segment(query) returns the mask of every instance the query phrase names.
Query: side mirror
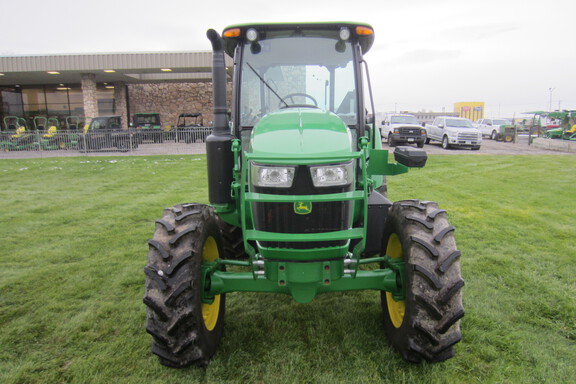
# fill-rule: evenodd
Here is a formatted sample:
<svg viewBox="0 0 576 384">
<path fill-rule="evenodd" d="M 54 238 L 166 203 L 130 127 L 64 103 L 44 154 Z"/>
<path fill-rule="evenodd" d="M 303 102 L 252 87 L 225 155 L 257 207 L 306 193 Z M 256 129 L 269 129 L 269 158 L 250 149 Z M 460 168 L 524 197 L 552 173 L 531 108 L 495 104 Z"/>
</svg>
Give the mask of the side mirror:
<svg viewBox="0 0 576 384">
<path fill-rule="evenodd" d="M 420 168 L 425 166 L 427 159 L 427 153 L 422 149 L 412 147 L 408 146 L 400 146 L 395 148 L 394 155 L 395 160 L 399 163 L 408 167 L 416 167 Z"/>
<path fill-rule="evenodd" d="M 443 129 L 444 127 L 444 125 L 443 124 L 439 124 L 438 127 L 439 128 Z"/>
</svg>

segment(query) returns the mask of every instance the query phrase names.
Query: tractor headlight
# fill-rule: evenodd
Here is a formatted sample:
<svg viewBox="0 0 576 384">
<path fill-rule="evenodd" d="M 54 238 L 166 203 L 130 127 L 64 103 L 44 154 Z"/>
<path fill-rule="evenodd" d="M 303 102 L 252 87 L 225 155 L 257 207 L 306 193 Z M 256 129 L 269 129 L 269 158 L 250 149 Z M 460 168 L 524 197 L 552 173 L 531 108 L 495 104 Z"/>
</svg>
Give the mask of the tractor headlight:
<svg viewBox="0 0 576 384">
<path fill-rule="evenodd" d="M 354 171 L 353 162 L 344 164 L 316 166 L 310 167 L 310 170 L 313 183 L 315 187 L 325 187 L 347 185 L 352 183 L 354 179 Z"/>
<path fill-rule="evenodd" d="M 291 187 L 294 179 L 295 167 L 285 166 L 269 166 L 252 164 L 251 171 L 251 179 L 253 185 L 261 187 L 270 187 L 287 188 Z"/>
</svg>

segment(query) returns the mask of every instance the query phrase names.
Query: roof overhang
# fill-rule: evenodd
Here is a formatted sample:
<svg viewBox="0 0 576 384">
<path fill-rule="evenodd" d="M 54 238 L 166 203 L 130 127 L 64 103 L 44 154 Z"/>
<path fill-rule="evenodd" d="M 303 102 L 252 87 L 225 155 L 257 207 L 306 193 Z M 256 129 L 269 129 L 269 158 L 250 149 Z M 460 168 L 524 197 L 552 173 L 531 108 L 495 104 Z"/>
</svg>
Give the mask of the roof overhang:
<svg viewBox="0 0 576 384">
<path fill-rule="evenodd" d="M 123 53 L 81 54 L 10 56 L 0 57 L 0 86 L 80 83 L 83 74 L 93 74 L 96 82 L 152 83 L 163 82 L 202 82 L 211 81 L 212 51 L 192 51 L 188 52 Z M 227 58 L 227 67 L 232 68 L 232 62 L 231 58 Z"/>
</svg>

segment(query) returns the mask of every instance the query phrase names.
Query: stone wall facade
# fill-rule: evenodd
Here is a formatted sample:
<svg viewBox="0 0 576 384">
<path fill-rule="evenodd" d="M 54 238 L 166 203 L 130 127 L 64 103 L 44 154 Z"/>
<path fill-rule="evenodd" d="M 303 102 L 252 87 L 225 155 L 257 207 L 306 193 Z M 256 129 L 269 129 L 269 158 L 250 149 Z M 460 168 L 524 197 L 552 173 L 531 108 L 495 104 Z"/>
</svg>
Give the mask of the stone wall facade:
<svg viewBox="0 0 576 384">
<path fill-rule="evenodd" d="M 134 113 L 160 113 L 161 122 L 163 126 L 175 126 L 178 118 L 181 113 L 202 113 L 203 117 L 203 122 L 205 126 L 211 126 L 213 118 L 212 99 L 212 82 L 200 82 L 196 83 L 162 83 L 140 84 L 128 84 L 128 101 L 131 120 Z M 228 108 L 230 111 L 231 93 L 231 82 L 228 85 Z"/>
<path fill-rule="evenodd" d="M 82 74 L 81 80 L 81 84 L 83 96 L 84 111 L 84 115 L 86 118 L 86 122 L 88 125 L 92 117 L 98 117 L 98 107 L 96 95 L 97 89 L 95 78 L 95 75 L 91 73 Z"/>
<path fill-rule="evenodd" d="M 126 92 L 126 84 L 123 82 L 116 82 L 114 85 L 114 94 L 116 114 L 121 115 L 122 127 L 127 127 L 128 125 L 127 103 Z"/>
</svg>

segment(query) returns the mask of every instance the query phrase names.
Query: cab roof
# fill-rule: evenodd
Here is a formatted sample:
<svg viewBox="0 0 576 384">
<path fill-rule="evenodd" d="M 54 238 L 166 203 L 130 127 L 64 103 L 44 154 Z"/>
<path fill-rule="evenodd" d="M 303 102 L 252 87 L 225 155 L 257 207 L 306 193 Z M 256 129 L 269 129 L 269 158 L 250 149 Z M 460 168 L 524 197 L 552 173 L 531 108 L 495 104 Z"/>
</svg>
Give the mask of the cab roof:
<svg viewBox="0 0 576 384">
<path fill-rule="evenodd" d="M 366 23 L 348 22 L 315 22 L 311 23 L 252 23 L 231 25 L 225 28 L 223 32 L 224 44 L 225 51 L 229 56 L 233 57 L 236 46 L 241 42 L 246 40 L 246 31 L 252 28 L 257 30 L 261 34 L 268 32 L 312 30 L 321 31 L 331 31 L 338 32 L 344 28 L 348 28 L 351 34 L 351 38 L 355 38 L 359 42 L 363 54 L 369 51 L 374 41 L 374 31 L 371 25 Z"/>
</svg>

